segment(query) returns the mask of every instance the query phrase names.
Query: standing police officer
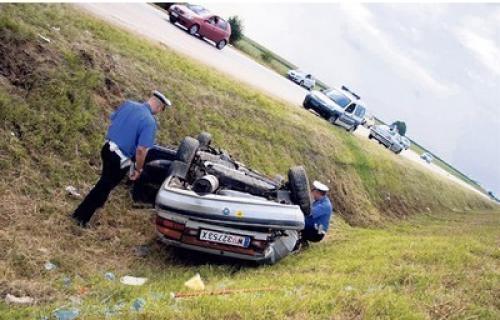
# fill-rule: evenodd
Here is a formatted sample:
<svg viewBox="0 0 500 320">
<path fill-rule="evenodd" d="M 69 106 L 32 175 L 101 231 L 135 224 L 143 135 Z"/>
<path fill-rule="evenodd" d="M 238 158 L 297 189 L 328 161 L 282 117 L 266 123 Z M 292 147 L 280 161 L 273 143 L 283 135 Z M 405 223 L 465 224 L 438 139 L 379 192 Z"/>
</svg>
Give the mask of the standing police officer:
<svg viewBox="0 0 500 320">
<path fill-rule="evenodd" d="M 147 152 L 154 144 L 157 126 L 154 116 L 172 105 L 170 101 L 158 91 L 154 91 L 151 97 L 144 103 L 127 100 L 110 116 L 111 124 L 108 130 L 105 143 L 101 150 L 102 166 L 102 171 L 100 179 L 71 216 L 79 225 L 85 227 L 96 210 L 104 205 L 112 189 L 116 187 L 126 174 L 130 172 L 129 179 L 134 180 L 138 179 L 142 172 Z M 135 157 L 135 166 L 132 161 Z"/>
<path fill-rule="evenodd" d="M 327 195 L 329 188 L 319 181 L 314 181 L 312 186 L 311 195 L 314 201 L 312 205 L 312 210 L 311 214 L 305 217 L 305 228 L 302 234 L 302 239 L 307 241 L 318 242 L 322 240 L 328 230 L 333 208 L 331 203 Z"/>
</svg>

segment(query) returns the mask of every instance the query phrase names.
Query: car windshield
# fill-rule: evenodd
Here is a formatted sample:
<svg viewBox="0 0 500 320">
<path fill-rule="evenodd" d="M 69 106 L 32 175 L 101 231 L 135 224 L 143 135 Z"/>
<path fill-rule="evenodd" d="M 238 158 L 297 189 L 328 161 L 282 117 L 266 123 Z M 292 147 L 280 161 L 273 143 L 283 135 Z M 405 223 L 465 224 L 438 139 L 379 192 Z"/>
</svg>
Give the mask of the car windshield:
<svg viewBox="0 0 500 320">
<path fill-rule="evenodd" d="M 208 10 L 203 7 L 199 5 L 188 5 L 188 8 L 195 13 L 199 15 L 203 15 L 208 13 Z"/>
<path fill-rule="evenodd" d="M 334 89 L 330 89 L 324 92 L 324 93 L 338 105 L 343 108 L 345 108 L 351 101 L 349 98 L 339 91 Z"/>
</svg>

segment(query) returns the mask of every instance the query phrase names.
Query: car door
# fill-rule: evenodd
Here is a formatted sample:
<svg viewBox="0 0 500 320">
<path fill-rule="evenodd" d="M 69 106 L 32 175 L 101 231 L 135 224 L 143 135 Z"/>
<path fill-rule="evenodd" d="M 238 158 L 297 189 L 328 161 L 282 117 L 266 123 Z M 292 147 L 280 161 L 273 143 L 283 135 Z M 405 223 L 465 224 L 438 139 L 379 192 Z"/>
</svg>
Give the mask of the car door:
<svg viewBox="0 0 500 320">
<path fill-rule="evenodd" d="M 307 74 L 305 77 L 304 82 L 304 86 L 308 88 L 310 88 L 314 86 L 313 82 L 315 81 L 312 79 L 312 75 L 311 74 Z"/>
<path fill-rule="evenodd" d="M 219 41 L 225 39 L 228 27 L 227 26 L 228 22 L 227 22 L 223 19 L 220 17 L 218 17 L 218 21 L 216 25 L 216 29 L 217 35 L 216 33 L 217 39 L 216 37 L 215 41 Z"/>
<path fill-rule="evenodd" d="M 354 115 L 357 105 L 356 103 L 352 103 L 348 106 L 347 106 L 343 113 L 339 118 L 338 121 L 339 121 L 344 125 L 347 127 L 351 127 L 355 125 Z"/>
<path fill-rule="evenodd" d="M 211 16 L 204 19 L 203 23 L 200 27 L 200 35 L 213 41 L 216 39 L 217 33 L 216 20 L 217 16 Z"/>
</svg>

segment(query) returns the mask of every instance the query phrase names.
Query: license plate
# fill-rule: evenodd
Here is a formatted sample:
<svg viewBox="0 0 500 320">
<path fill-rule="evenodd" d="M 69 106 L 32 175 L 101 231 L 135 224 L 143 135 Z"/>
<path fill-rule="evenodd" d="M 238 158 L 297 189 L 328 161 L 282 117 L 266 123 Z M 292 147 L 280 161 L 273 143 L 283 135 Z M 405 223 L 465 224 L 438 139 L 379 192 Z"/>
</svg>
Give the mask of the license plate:
<svg viewBox="0 0 500 320">
<path fill-rule="evenodd" d="M 200 232 L 199 239 L 201 240 L 218 243 L 247 248 L 250 243 L 250 237 L 245 236 L 241 236 L 230 234 L 219 232 L 208 230 L 203 230 L 203 228 Z"/>
<path fill-rule="evenodd" d="M 176 14 L 178 13 L 172 12 L 169 14 L 174 17 L 178 17 L 180 15 Z"/>
</svg>

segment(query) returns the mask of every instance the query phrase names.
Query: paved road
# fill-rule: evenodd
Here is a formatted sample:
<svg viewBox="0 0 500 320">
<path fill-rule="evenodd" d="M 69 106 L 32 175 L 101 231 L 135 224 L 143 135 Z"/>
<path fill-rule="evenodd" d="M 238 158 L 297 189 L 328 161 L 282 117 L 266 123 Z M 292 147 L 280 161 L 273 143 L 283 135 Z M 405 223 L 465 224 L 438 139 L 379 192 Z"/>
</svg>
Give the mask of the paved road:
<svg viewBox="0 0 500 320">
<path fill-rule="evenodd" d="M 218 50 L 212 44 L 191 36 L 179 27 L 168 23 L 168 14 L 164 11 L 150 5 L 142 3 L 83 3 L 78 6 L 107 21 L 126 28 L 138 34 L 163 43 L 174 50 L 221 71 L 238 80 L 242 81 L 271 95 L 300 107 L 307 91 L 269 69 L 254 61 L 238 51 L 228 46 L 222 50 Z M 421 165 L 426 168 L 451 180 L 489 199 L 486 195 L 480 192 L 468 184 L 435 165 L 425 163 L 413 150 L 402 151 L 402 156 Z M 358 136 L 367 138 L 369 131 L 361 127 L 355 132 Z"/>
</svg>

